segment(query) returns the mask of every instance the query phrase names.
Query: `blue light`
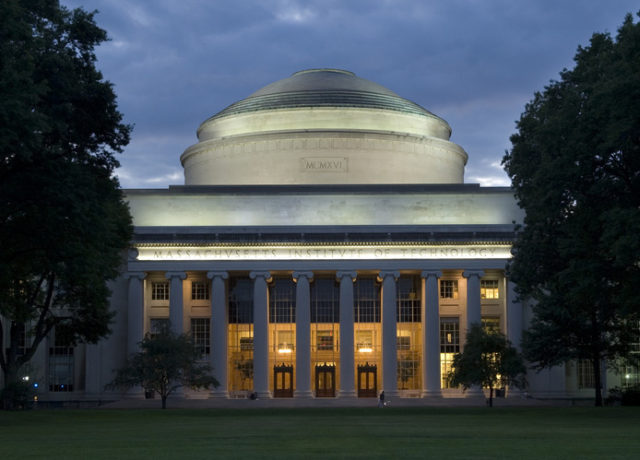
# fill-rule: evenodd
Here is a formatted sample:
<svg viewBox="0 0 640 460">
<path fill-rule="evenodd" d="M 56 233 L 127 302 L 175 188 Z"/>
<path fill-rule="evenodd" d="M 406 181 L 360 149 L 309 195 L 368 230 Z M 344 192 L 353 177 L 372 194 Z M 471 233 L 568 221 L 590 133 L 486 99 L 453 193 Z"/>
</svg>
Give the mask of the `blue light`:
<svg viewBox="0 0 640 460">
<path fill-rule="evenodd" d="M 38 388 L 38 383 L 35 383 L 33 384 L 34 388 Z"/>
</svg>

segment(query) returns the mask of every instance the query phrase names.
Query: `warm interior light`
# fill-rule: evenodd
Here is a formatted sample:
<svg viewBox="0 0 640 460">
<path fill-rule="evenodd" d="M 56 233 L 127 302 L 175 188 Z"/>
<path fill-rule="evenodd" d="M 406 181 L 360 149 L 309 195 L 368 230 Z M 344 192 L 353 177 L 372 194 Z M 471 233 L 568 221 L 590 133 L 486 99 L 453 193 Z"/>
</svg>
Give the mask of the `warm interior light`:
<svg viewBox="0 0 640 460">
<path fill-rule="evenodd" d="M 368 347 L 362 347 L 364 348 L 359 348 L 358 351 L 362 353 L 370 353 L 374 350 L 372 348 Z"/>
<path fill-rule="evenodd" d="M 292 350 L 290 349 L 286 349 L 282 348 L 284 349 L 280 349 L 279 348 L 278 353 L 284 354 L 288 354 L 292 353 Z"/>
</svg>

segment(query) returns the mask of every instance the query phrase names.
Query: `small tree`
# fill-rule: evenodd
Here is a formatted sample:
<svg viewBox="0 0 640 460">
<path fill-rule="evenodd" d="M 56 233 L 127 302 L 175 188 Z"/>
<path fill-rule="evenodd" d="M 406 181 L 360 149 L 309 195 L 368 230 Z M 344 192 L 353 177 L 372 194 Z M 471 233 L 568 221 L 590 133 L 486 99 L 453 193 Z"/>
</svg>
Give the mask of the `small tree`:
<svg viewBox="0 0 640 460">
<path fill-rule="evenodd" d="M 494 330 L 485 331 L 479 324 L 473 324 L 467 334 L 463 352 L 455 354 L 452 365 L 453 369 L 447 377 L 452 386 L 462 386 L 465 391 L 471 386 L 476 385 L 489 389 L 489 406 L 492 408 L 494 388 L 503 387 L 507 385 L 523 389 L 526 384 L 525 375 L 526 369 L 522 357 L 502 333 Z"/>
<path fill-rule="evenodd" d="M 146 334 L 143 340 L 139 343 L 141 351 L 132 355 L 125 367 L 117 371 L 116 378 L 106 387 L 111 389 L 118 388 L 125 389 L 140 386 L 146 391 L 158 393 L 162 401 L 162 409 L 166 409 L 166 400 L 169 395 L 179 388 L 184 387 L 195 389 L 216 387 L 220 384 L 210 373 L 212 369 L 209 365 L 200 362 L 201 354 L 195 347 L 191 337 L 187 334 L 177 334 L 171 331 L 169 324 L 156 334 Z"/>
</svg>

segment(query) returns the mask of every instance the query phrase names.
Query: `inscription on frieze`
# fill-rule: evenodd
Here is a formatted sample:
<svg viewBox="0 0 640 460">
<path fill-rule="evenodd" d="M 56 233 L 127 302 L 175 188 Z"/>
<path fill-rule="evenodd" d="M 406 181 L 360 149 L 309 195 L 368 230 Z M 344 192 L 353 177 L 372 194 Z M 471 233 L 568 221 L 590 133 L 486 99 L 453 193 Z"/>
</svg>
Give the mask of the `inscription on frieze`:
<svg viewBox="0 0 640 460">
<path fill-rule="evenodd" d="M 344 157 L 305 157 L 300 159 L 301 172 L 348 172 L 348 158 Z"/>
</svg>

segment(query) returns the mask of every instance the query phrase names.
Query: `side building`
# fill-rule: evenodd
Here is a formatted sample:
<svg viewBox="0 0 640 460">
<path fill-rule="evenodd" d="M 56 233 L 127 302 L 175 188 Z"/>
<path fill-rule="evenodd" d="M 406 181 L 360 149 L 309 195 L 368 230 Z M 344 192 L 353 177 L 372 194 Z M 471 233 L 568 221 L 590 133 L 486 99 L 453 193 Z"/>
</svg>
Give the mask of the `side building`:
<svg viewBox="0 0 640 460">
<path fill-rule="evenodd" d="M 34 361 L 33 373 L 40 381 L 40 400 L 89 400 L 144 396 L 140 392 L 116 393 L 103 389 L 146 333 L 168 320 L 177 332 L 190 332 L 206 359 L 210 361 L 222 386 L 211 392 L 183 392 L 187 398 L 238 398 L 254 392 L 260 397 L 327 398 L 374 397 L 382 390 L 397 397 L 461 397 L 460 389 L 448 388 L 445 376 L 471 322 L 501 330 L 518 347 L 531 311 L 519 301 L 505 272 L 516 225 L 524 219 L 509 188 L 464 184 L 465 150 L 450 141 L 451 129 L 443 119 L 381 86 L 343 70 L 319 69 L 300 72 L 267 86 L 206 120 L 198 129 L 198 141 L 181 155 L 186 185 L 151 190 L 135 189 L 125 191 L 136 229 L 123 274 L 113 284 L 112 306 L 116 314 L 112 335 L 98 344 L 66 348 L 57 346 L 54 333 Z M 592 397 L 593 375 L 580 363 L 529 375 L 529 393 L 537 397 Z M 608 385 L 621 385 L 619 376 L 610 375 Z"/>
</svg>

